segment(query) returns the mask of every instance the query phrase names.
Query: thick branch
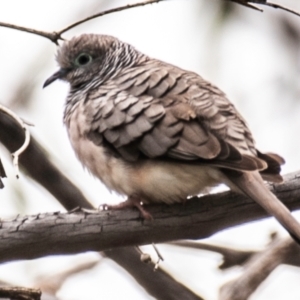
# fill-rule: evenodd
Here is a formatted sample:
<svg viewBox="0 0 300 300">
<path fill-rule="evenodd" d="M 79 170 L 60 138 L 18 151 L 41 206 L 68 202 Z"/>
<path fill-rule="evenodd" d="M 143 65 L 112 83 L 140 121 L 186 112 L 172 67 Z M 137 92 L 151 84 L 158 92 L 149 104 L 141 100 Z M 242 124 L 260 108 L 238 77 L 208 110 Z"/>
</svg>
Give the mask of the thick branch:
<svg viewBox="0 0 300 300">
<path fill-rule="evenodd" d="M 19 217 L 12 221 L 3 221 L 0 233 L 0 262 L 18 259 L 30 259 L 52 254 L 69 254 L 87 251 L 98 251 L 121 247 L 165 242 L 180 239 L 199 239 L 208 237 L 217 232 L 243 223 L 267 217 L 267 213 L 253 201 L 231 192 L 226 192 L 192 199 L 183 204 L 178 204 L 169 206 L 163 205 L 155 205 L 146 207 L 155 219 L 151 221 L 143 220 L 138 211 L 134 209 L 118 211 L 101 211 L 89 212 L 81 210 L 67 213 L 56 213 L 33 216 Z M 300 183 L 298 178 L 300 173 L 288 175 L 284 184 L 276 186 L 274 192 L 290 209 L 300 208 Z"/>
<path fill-rule="evenodd" d="M 49 160 L 45 155 L 45 150 L 32 138 L 28 147 L 20 156 L 20 165 L 27 171 L 28 175 L 39 183 L 52 193 L 54 197 L 56 197 L 67 210 L 70 210 L 77 206 L 88 208 L 92 208 L 92 205 L 86 200 L 81 191 L 72 184 L 66 177 L 62 176 L 58 170 Z M 25 135 L 21 127 L 8 115 L 0 111 L 0 142 L 11 152 L 13 152 L 20 148 L 23 143 Z"/>
<path fill-rule="evenodd" d="M 0 298 L 2 299 L 6 298 L 4 299 L 24 300 L 40 300 L 41 298 L 41 291 L 36 289 L 23 288 L 17 287 L 1 287 L 0 290 Z"/>
<path fill-rule="evenodd" d="M 151 268 L 143 268 L 142 272 L 143 276 L 135 277 L 136 281 L 150 294 L 156 299 L 171 300 L 179 299 L 180 300 L 204 300 L 200 296 L 196 296 L 193 292 L 188 290 L 184 285 L 177 281 L 173 278 L 167 273 L 160 268 L 158 268 L 154 273 L 154 264 L 147 265 Z M 121 253 L 119 249 L 113 249 L 104 252 L 106 256 L 112 259 L 125 269 L 132 275 L 136 274 L 135 267 L 140 264 L 140 258 L 136 256 L 132 247 L 127 247 L 122 249 Z M 152 283 L 158 287 L 162 287 L 155 290 L 151 287 Z M 165 283 L 172 281 L 173 285 L 165 285 Z M 151 284 L 150 286 L 149 278 L 151 278 Z"/>
<path fill-rule="evenodd" d="M 12 111 L 6 107 L 0 104 L 0 111 L 3 112 L 8 115 L 15 120 L 24 131 L 25 133 L 25 138 L 24 142 L 20 148 L 12 154 L 13 158 L 13 164 L 16 169 L 16 177 L 19 178 L 19 165 L 18 160 L 19 162 L 19 156 L 25 151 L 28 146 L 30 142 L 30 133 L 28 128 L 24 121 L 17 115 Z M 0 177 L 3 177 L 2 174 L 4 170 L 2 165 L 1 167 L 1 160 L 0 162 Z M 4 174 L 5 176 L 5 171 Z"/>
<path fill-rule="evenodd" d="M 65 177 L 49 160 L 41 146 L 37 143 L 35 139 L 31 137 L 31 142 L 26 150 L 20 157 L 20 164 L 33 179 L 39 183 L 45 188 L 68 210 L 70 210 L 77 206 L 88 208 L 92 208 L 92 206 L 83 195 L 80 190 Z M 179 300 L 183 299 L 190 300 L 201 300 L 202 298 L 191 291 L 188 288 L 174 280 L 170 275 L 161 270 L 155 273 L 155 279 L 153 275 L 153 266 L 140 262 L 128 267 L 123 260 L 125 256 L 127 261 L 139 261 L 139 254 L 133 249 L 125 248 L 127 249 L 116 249 L 111 253 L 104 252 L 107 256 L 114 260 L 122 266 L 146 289 L 149 294 L 154 296 L 157 300 L 165 300 L 164 295 L 160 296 L 162 290 L 176 291 L 173 295 L 172 300 Z M 24 139 L 24 132 L 13 119 L 0 111 L 0 140 L 9 151 L 12 152 L 19 148 Z M 44 246 L 48 245 L 46 241 Z M 66 240 L 64 243 L 67 244 Z"/>
</svg>

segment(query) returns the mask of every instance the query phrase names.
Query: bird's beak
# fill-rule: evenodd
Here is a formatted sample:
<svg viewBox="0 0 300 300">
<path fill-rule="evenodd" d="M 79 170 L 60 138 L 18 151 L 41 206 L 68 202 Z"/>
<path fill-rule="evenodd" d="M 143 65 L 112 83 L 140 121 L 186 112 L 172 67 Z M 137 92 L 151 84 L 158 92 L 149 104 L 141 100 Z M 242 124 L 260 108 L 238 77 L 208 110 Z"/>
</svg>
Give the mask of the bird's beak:
<svg viewBox="0 0 300 300">
<path fill-rule="evenodd" d="M 47 79 L 43 85 L 43 88 L 47 87 L 49 85 L 56 80 L 59 79 L 63 78 L 67 73 L 67 70 L 65 69 L 60 69 L 51 76 Z"/>
</svg>

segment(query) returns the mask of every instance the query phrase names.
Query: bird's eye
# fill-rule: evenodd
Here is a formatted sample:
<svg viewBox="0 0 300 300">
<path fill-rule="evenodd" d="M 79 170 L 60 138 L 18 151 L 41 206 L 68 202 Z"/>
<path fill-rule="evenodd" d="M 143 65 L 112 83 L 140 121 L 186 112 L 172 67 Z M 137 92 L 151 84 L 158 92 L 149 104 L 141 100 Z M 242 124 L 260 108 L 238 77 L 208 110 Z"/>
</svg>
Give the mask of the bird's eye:
<svg viewBox="0 0 300 300">
<path fill-rule="evenodd" d="M 75 60 L 75 65 L 79 67 L 88 65 L 92 60 L 93 59 L 91 55 L 86 53 L 83 53 L 79 54 Z"/>
</svg>

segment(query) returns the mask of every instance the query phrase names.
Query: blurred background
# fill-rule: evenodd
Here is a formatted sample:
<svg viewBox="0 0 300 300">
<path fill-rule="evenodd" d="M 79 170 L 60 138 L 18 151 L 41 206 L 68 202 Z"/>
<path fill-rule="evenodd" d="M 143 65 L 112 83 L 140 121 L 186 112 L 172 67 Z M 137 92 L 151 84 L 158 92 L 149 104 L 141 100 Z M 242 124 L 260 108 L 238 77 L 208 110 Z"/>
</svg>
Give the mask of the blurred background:
<svg viewBox="0 0 300 300">
<path fill-rule="evenodd" d="M 169 62 L 182 68 L 196 72 L 222 89 L 248 122 L 260 150 L 278 153 L 286 159 L 283 174 L 300 169 L 299 140 L 300 118 L 300 18 L 276 9 L 265 7 L 263 13 L 222 0 L 172 0 L 119 12 L 95 19 L 77 27 L 63 35 L 66 39 L 82 33 L 98 33 L 112 35 L 135 46 L 139 50 L 153 57 Z M 58 68 L 55 60 L 56 46 L 47 39 L 27 33 L 0 27 L 0 55 L 1 59 L 0 78 L 0 103 L 7 106 L 20 116 L 35 125 L 29 129 L 46 150 L 50 160 L 80 188 L 88 199 L 97 207 L 103 203 L 117 203 L 123 200 L 107 191 L 104 186 L 85 171 L 75 157 L 62 122 L 63 107 L 68 88 L 66 83 L 56 82 L 43 91 L 42 84 Z M 30 261 L 8 263 L 0 266 L 0 280 L 19 286 L 36 286 L 42 281 L 45 291 L 56 295 L 56 299 L 67 300 L 86 299 L 119 299 L 121 293 L 131 299 L 153 299 L 117 264 L 97 253 L 87 253 L 73 256 L 49 257 Z M 46 31 L 56 31 L 78 20 L 100 11 L 134 2 L 119 0 L 53 0 L 49 1 L 29 0 L 11 0 L 0 2 L 0 21 Z M 222 261 L 221 255 L 211 252 L 181 248 L 169 245 L 157 245 L 165 260 L 161 266 L 178 280 L 206 299 L 217 300 L 220 286 L 242 273 L 242 268 L 234 267 L 224 271 L 217 269 Z M 64 209 L 49 193 L 21 172 L 20 180 L 16 180 L 10 154 L 0 143 L 0 153 L 8 178 L 4 180 L 5 188 L 0 191 L 0 218 L 9 218 L 19 214 L 32 214 L 55 211 Z M 271 231 L 278 231 L 281 236 L 287 235 L 273 219 L 269 219 L 224 231 L 204 241 L 206 242 L 241 249 L 261 250 L 268 244 Z M 300 268 L 283 265 L 276 269 L 251 297 L 251 300 L 274 299 L 300 299 Z M 293 0 L 280 0 L 276 2 L 300 12 L 300 2 Z M 55 285 L 52 280 L 59 278 L 59 273 L 67 274 L 75 266 L 79 269 Z M 146 252 L 153 253 L 152 247 L 142 247 Z M 46 281 L 51 282 L 52 286 L 47 288 Z"/>
</svg>

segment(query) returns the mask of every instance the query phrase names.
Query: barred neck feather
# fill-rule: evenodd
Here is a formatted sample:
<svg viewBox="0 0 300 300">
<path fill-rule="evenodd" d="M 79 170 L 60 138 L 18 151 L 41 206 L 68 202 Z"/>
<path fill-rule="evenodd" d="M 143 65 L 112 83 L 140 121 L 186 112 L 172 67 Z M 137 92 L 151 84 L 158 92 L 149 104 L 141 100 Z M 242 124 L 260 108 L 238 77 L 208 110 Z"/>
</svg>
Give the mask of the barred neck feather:
<svg viewBox="0 0 300 300">
<path fill-rule="evenodd" d="M 131 68 L 142 64 L 149 60 L 149 57 L 140 52 L 130 45 L 122 42 L 115 38 L 105 52 L 103 61 L 99 62 L 99 67 L 91 70 L 88 72 L 86 80 L 84 78 L 85 74 L 82 74 L 81 78 L 72 82 L 70 82 L 70 89 L 65 103 L 64 120 L 66 123 L 67 118 L 74 110 L 74 106 L 81 101 L 86 101 L 90 91 L 98 88 L 102 85 L 118 76 L 119 73 Z M 110 39 L 113 37 L 103 36 L 101 37 Z"/>
</svg>

